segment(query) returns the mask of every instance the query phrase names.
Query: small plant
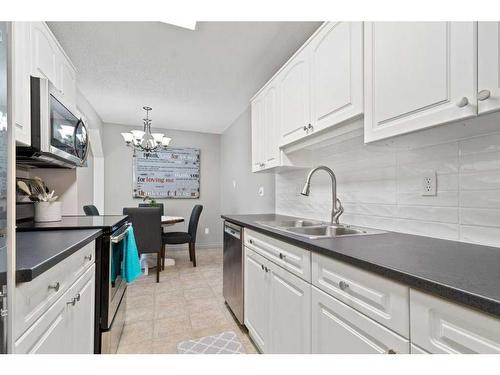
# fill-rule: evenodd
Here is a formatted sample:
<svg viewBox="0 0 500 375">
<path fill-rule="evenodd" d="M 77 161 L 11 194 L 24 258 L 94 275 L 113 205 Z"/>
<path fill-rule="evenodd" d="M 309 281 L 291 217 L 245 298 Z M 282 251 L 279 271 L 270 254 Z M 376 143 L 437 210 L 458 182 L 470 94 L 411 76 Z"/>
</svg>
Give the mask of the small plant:
<svg viewBox="0 0 500 375">
<path fill-rule="evenodd" d="M 145 196 L 143 199 L 144 202 L 148 202 L 151 207 L 155 207 L 157 206 L 157 202 L 155 198 L 153 197 Z"/>
</svg>

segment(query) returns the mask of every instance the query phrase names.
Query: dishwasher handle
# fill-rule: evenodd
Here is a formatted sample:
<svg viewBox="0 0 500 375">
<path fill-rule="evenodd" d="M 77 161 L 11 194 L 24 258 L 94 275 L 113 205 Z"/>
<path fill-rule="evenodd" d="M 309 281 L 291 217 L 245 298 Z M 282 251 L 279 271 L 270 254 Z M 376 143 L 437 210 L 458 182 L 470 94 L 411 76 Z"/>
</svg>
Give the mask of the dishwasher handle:
<svg viewBox="0 0 500 375">
<path fill-rule="evenodd" d="M 224 228 L 224 232 L 238 239 L 239 241 L 241 238 L 241 229 L 239 230 L 235 228 L 226 224 L 225 224 Z"/>
</svg>

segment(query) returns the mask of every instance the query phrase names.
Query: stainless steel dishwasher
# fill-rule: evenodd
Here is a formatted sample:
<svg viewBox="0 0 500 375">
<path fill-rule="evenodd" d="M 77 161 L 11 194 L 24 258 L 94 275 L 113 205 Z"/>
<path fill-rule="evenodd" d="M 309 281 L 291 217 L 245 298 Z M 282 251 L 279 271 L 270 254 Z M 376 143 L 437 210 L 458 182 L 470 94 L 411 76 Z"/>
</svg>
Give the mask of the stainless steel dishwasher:
<svg viewBox="0 0 500 375">
<path fill-rule="evenodd" d="M 240 324 L 244 324 L 243 315 L 244 308 L 243 283 L 243 245 L 242 241 L 243 233 L 242 227 L 226 221 L 224 223 L 223 263 L 223 295 L 227 304 Z"/>
</svg>

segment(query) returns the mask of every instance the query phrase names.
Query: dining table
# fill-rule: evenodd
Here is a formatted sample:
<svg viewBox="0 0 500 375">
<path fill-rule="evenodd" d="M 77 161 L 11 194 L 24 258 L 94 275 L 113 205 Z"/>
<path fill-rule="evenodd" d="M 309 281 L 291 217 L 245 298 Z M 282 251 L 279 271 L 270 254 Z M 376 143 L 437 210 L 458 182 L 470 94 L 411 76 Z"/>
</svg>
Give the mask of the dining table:
<svg viewBox="0 0 500 375">
<path fill-rule="evenodd" d="M 162 216 L 161 218 L 161 222 L 162 226 L 168 226 L 173 225 L 177 223 L 181 223 L 184 222 L 184 218 L 180 216 Z"/>
</svg>

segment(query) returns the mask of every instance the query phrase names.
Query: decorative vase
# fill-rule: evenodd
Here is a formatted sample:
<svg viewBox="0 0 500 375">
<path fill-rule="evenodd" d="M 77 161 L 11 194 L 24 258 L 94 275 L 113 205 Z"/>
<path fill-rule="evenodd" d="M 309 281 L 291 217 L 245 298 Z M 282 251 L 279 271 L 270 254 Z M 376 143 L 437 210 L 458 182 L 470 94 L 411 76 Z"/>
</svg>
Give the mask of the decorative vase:
<svg viewBox="0 0 500 375">
<path fill-rule="evenodd" d="M 52 202 L 35 202 L 35 216 L 34 218 L 35 222 L 50 222 L 61 221 L 61 202 L 56 201 Z"/>
</svg>

